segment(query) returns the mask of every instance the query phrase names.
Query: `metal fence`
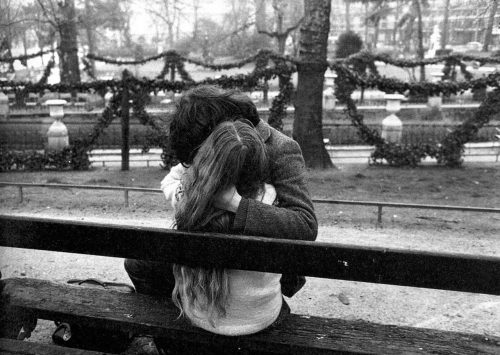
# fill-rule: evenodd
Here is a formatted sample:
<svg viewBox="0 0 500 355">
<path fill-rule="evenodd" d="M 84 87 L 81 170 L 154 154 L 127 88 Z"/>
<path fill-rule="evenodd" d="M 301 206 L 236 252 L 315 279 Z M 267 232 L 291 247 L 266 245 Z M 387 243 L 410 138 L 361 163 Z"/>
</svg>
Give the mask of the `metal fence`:
<svg viewBox="0 0 500 355">
<path fill-rule="evenodd" d="M 477 207 L 461 206 L 439 205 L 415 204 L 390 202 L 370 201 L 335 200 L 321 199 L 313 198 L 311 202 L 321 204 L 340 204 L 349 205 L 372 206 L 377 207 L 378 215 L 377 222 L 382 223 L 383 208 L 399 208 L 422 209 L 446 210 L 451 211 L 473 212 L 496 213 L 500 213 L 500 208 Z M 133 187 L 112 186 L 94 185 L 49 184 L 24 183 L 4 182 L 0 182 L 0 186 L 13 186 L 18 188 L 18 202 L 21 203 L 24 201 L 24 195 L 23 188 L 59 188 L 66 189 L 70 188 L 96 190 L 110 190 L 123 192 L 125 206 L 129 207 L 129 192 L 156 193 L 162 193 L 162 190 L 156 189 Z"/>
</svg>

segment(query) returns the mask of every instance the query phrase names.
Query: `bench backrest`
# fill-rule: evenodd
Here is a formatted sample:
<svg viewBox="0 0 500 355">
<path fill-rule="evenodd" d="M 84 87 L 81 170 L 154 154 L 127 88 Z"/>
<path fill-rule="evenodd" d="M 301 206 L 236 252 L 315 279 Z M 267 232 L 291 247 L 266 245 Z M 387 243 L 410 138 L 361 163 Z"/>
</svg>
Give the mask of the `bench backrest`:
<svg viewBox="0 0 500 355">
<path fill-rule="evenodd" d="M 0 215 L 0 246 L 14 247 L 148 260 L 166 260 L 176 263 L 195 266 L 210 266 L 260 271 L 296 273 L 304 276 L 419 287 L 500 295 L 500 257 L 442 253 L 327 243 L 208 233 L 191 233 L 168 229 L 123 226 L 42 218 L 34 218 Z"/>
</svg>

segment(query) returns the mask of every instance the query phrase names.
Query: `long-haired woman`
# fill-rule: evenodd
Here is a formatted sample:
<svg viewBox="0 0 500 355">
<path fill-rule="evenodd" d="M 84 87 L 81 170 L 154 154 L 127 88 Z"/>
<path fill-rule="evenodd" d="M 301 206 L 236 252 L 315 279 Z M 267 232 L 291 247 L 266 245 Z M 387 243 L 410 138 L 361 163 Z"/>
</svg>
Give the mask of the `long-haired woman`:
<svg viewBox="0 0 500 355">
<path fill-rule="evenodd" d="M 220 123 L 200 147 L 181 180 L 181 190 L 176 194 L 175 215 L 176 226 L 179 230 L 230 233 L 233 214 L 217 208 L 214 201 L 217 194 L 234 186 L 240 195 L 247 198 L 258 199 L 270 204 L 274 202 L 275 191 L 271 185 L 265 184 L 268 175 L 268 165 L 264 143 L 257 132 L 249 122 L 235 121 Z M 241 335 L 255 333 L 268 327 L 290 310 L 283 300 L 280 284 L 280 274 L 229 269 L 211 268 L 193 268 L 181 265 L 174 265 L 175 287 L 172 293 L 172 298 L 183 314 L 193 325 L 215 333 L 227 335 Z"/>
</svg>

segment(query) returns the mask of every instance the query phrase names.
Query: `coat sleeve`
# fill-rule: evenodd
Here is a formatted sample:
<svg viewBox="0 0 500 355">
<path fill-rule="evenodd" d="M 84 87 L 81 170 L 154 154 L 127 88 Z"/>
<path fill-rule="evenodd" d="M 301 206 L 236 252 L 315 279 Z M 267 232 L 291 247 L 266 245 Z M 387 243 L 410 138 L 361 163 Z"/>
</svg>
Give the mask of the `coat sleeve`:
<svg viewBox="0 0 500 355">
<path fill-rule="evenodd" d="M 249 235 L 286 239 L 315 240 L 317 236 L 318 227 L 313 205 L 305 181 L 305 163 L 298 143 L 289 138 L 282 141 L 270 158 L 271 182 L 276 189 L 278 202 L 277 206 L 271 206 L 255 200 L 243 198 L 236 213 L 233 225 L 233 232 Z"/>
</svg>

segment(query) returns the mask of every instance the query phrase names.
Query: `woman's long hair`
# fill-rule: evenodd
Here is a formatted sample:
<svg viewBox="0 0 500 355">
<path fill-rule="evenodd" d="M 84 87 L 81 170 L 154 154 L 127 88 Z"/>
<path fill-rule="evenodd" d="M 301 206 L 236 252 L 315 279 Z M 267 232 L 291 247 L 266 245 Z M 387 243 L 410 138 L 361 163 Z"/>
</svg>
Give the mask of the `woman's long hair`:
<svg viewBox="0 0 500 355">
<path fill-rule="evenodd" d="M 178 230 L 229 233 L 235 215 L 214 207 L 215 196 L 220 192 L 234 185 L 241 196 L 253 199 L 262 188 L 268 174 L 267 159 L 264 143 L 250 123 L 239 121 L 220 123 L 200 147 L 191 165 L 182 180 L 183 194 L 176 206 L 175 217 L 176 226 Z M 225 310 L 229 293 L 228 275 L 225 269 L 215 268 L 195 268 L 179 265 L 174 265 L 173 270 L 176 282 L 171 297 L 183 315 L 182 297 L 187 301 L 191 307 L 195 306 L 208 313 L 210 323 L 214 326 L 217 318 L 226 316 Z"/>
</svg>

